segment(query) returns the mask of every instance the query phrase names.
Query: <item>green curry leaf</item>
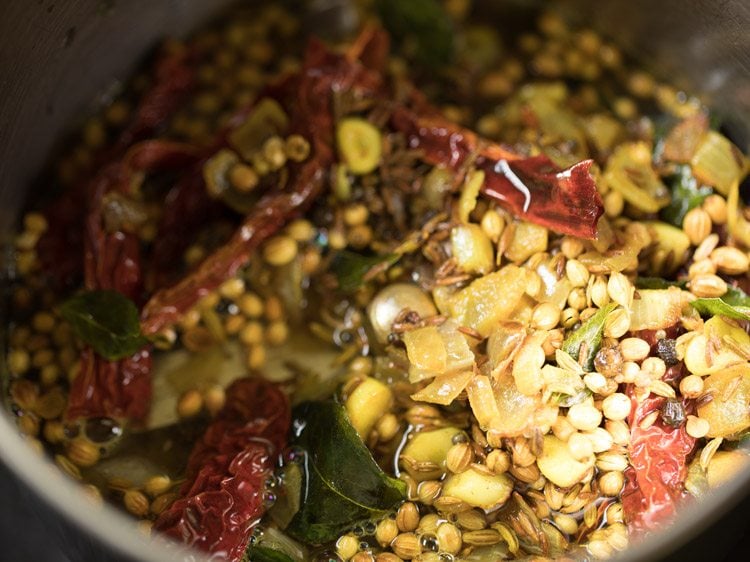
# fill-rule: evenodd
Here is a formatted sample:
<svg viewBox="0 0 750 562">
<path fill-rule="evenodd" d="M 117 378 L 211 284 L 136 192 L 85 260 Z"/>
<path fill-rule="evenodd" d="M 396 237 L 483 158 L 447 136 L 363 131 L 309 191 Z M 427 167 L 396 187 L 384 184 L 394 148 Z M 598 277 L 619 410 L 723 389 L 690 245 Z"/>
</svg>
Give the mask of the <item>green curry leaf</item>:
<svg viewBox="0 0 750 562">
<path fill-rule="evenodd" d="M 146 340 L 141 334 L 138 310 L 133 302 L 117 291 L 106 290 L 85 291 L 67 300 L 60 308 L 60 312 L 64 319 L 68 321 L 77 337 L 92 347 L 97 354 L 112 361 L 131 356 L 143 346 Z"/>
<path fill-rule="evenodd" d="M 603 335 L 604 324 L 607 316 L 616 308 L 617 304 L 611 303 L 599 310 L 565 339 L 562 345 L 562 349 L 580 363 L 585 370 L 592 371 L 594 367 L 594 359 L 601 346 Z M 585 353 L 585 357 L 581 358 L 579 357 L 583 343 L 586 342 Z"/>
<path fill-rule="evenodd" d="M 729 286 L 727 291 L 721 298 L 721 300 L 730 305 L 750 308 L 750 297 L 741 288 Z"/>
<path fill-rule="evenodd" d="M 297 407 L 294 412 L 294 434 L 291 445 L 304 452 L 302 467 L 304 474 L 301 479 L 300 506 L 286 528 L 286 534 L 310 544 L 320 544 L 333 540 L 357 521 L 382 517 L 396 508 L 405 498 L 405 483 L 386 475 L 377 464 L 351 424 L 344 408 L 332 400 L 320 402 L 308 402 Z"/>
<path fill-rule="evenodd" d="M 672 286 L 678 287 L 682 289 L 686 288 L 686 282 L 670 281 L 657 277 L 637 277 L 635 284 L 637 289 L 654 289 L 658 290 L 662 289 L 666 289 Z"/>
<path fill-rule="evenodd" d="M 713 191 L 710 187 L 700 185 L 692 173 L 690 166 L 684 165 L 679 167 L 678 172 L 671 180 L 671 201 L 661 212 L 661 219 L 677 227 L 681 227 L 685 216 L 690 210 L 701 205 L 703 202 Z"/>
<path fill-rule="evenodd" d="M 698 298 L 689 303 L 702 315 L 707 317 L 719 315 L 739 320 L 750 320 L 750 307 L 744 306 L 731 305 L 720 298 Z"/>
<path fill-rule="evenodd" d="M 331 264 L 331 269 L 337 278 L 340 289 L 345 292 L 353 292 L 368 280 L 368 275 L 377 266 L 381 266 L 386 269 L 398 261 L 399 257 L 397 254 L 390 254 L 371 256 L 366 256 L 348 251 L 344 250 L 339 252 L 335 255 Z"/>
<path fill-rule="evenodd" d="M 244 554 L 239 562 L 298 562 L 309 559 L 308 553 L 304 547 L 273 526 L 264 525 L 261 532 L 257 527 L 251 536 Z"/>
<path fill-rule="evenodd" d="M 450 18 L 438 0 L 382 0 L 377 3 L 380 16 L 386 28 L 397 42 L 402 45 L 407 52 L 412 51 L 415 61 L 428 67 L 435 68 L 450 62 L 454 54 L 454 34 Z"/>
<path fill-rule="evenodd" d="M 560 393 L 552 393 L 551 402 L 561 407 L 568 408 L 572 406 L 583 402 L 589 398 L 592 394 L 589 389 L 586 388 L 572 395 Z"/>
<path fill-rule="evenodd" d="M 243 562 L 295 562 L 292 558 L 286 554 L 278 550 L 262 546 L 249 546 L 243 558 Z"/>
</svg>

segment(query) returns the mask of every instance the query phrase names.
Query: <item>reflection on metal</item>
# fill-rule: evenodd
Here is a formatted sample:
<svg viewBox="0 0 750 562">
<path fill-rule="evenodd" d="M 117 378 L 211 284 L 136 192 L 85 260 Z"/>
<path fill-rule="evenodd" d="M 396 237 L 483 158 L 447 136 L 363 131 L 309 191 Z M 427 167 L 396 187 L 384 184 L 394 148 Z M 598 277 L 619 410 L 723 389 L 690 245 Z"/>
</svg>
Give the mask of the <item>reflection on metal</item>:
<svg viewBox="0 0 750 562">
<path fill-rule="evenodd" d="M 113 80 L 126 75 L 136 62 L 164 35 L 183 34 L 232 1 L 228 0 L 197 1 L 183 0 L 70 0 L 65 2 L 5 0 L 0 25 L 0 224 L 0 245 L 6 240 L 22 202 L 27 197 L 36 176 L 66 128 Z M 725 130 L 742 148 L 750 148 L 750 47 L 750 3 L 743 0 L 606 0 L 559 0 L 556 4 L 571 21 L 592 25 L 620 44 L 646 66 L 691 91 L 701 92 L 724 120 Z M 84 543 L 91 537 L 138 560 L 162 561 L 177 558 L 177 553 L 143 539 L 123 515 L 108 507 L 92 517 L 93 508 L 76 486 L 25 446 L 9 416 L 0 413 L 0 456 L 16 475 L 24 479 L 47 506 L 38 505 L 52 524 L 64 520 L 78 526 Z M 745 474 L 703 501 L 685 509 L 676 526 L 627 551 L 624 558 L 636 560 L 654 559 L 692 537 L 748 493 L 750 474 Z M 532 7 L 543 3 L 539 0 L 486 1 L 485 11 L 504 25 L 529 19 Z M 346 10 L 345 0 L 314 0 L 312 13 L 319 17 L 329 9 L 344 26 L 353 25 L 351 11 Z"/>
</svg>

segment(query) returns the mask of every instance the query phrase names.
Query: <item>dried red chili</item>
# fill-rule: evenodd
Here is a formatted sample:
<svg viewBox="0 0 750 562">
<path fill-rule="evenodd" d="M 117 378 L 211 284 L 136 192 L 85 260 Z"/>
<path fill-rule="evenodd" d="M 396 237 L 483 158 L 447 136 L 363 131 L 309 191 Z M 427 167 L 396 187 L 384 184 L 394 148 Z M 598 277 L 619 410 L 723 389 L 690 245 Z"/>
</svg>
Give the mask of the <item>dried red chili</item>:
<svg viewBox="0 0 750 562">
<path fill-rule="evenodd" d="M 136 142 L 153 135 L 179 107 L 195 84 L 195 76 L 193 54 L 190 50 L 180 45 L 170 44 L 165 49 L 154 65 L 153 76 L 154 84 L 143 96 L 135 112 L 132 122 L 121 134 L 112 150 L 118 152 L 124 150 Z"/>
<path fill-rule="evenodd" d="M 688 459 L 693 451 L 696 440 L 687 434 L 684 426 L 672 427 L 659 420 L 646 429 L 639 427 L 644 418 L 653 412 L 661 409 L 666 399 L 652 395 L 640 403 L 633 400 L 633 407 L 629 420 L 631 428 L 631 438 L 629 449 L 630 467 L 625 471 L 626 483 L 622 496 L 622 501 L 625 519 L 630 532 L 637 535 L 650 531 L 671 520 L 674 516 L 678 506 L 687 496 L 684 486 L 687 470 Z M 631 384 L 627 391 L 632 400 L 635 390 Z"/>
<path fill-rule="evenodd" d="M 194 86 L 194 67 L 191 63 L 191 53 L 184 49 L 172 48 L 163 52 L 154 63 L 154 82 L 151 88 L 143 95 L 130 124 L 113 144 L 94 157 L 94 168 L 100 170 L 110 163 L 118 160 L 135 141 L 149 137 L 165 124 Z M 83 237 L 79 226 L 85 221 L 86 203 L 89 193 L 90 185 L 88 178 L 71 186 L 44 210 L 49 227 L 37 244 L 37 253 L 43 269 L 54 285 L 61 289 L 76 287 L 80 275 L 83 251 Z"/>
<path fill-rule="evenodd" d="M 589 171 L 593 161 L 583 161 L 567 169 L 561 169 L 545 156 L 524 157 L 498 144 L 484 139 L 437 114 L 419 114 L 402 106 L 394 111 L 391 121 L 394 128 L 406 134 L 410 147 L 422 150 L 424 158 L 433 165 L 446 165 L 459 171 L 470 161 L 486 174 L 482 191 L 484 195 L 495 200 L 521 218 L 539 224 L 557 232 L 591 239 L 596 237 L 598 219 L 603 212 L 603 204 Z"/>
<path fill-rule="evenodd" d="M 105 167 L 92 181 L 87 199 L 88 213 L 85 226 L 84 278 L 86 289 L 112 289 L 120 292 L 137 303 L 142 302 L 143 277 L 140 243 L 135 234 L 123 231 L 107 232 L 103 219 L 103 198 L 108 192 L 117 191 L 127 194 L 132 188 L 135 174 L 183 164 L 195 159 L 195 150 L 190 146 L 164 141 L 145 141 L 131 148 L 122 160 Z M 150 372 L 151 368 L 150 348 L 146 347 L 131 357 L 115 362 L 110 362 L 87 349 L 82 352 L 79 375 L 72 381 L 66 414 L 67 420 L 82 417 L 106 417 L 142 420 L 148 412 L 151 394 Z"/>
<path fill-rule="evenodd" d="M 186 476 L 187 480 L 180 490 L 181 497 L 162 513 L 155 523 L 156 529 L 183 543 L 231 561 L 239 560 L 245 551 L 251 531 L 265 511 L 265 486 L 275 466 L 277 455 L 284 448 L 290 425 L 290 410 L 287 397 L 274 385 L 256 377 L 236 380 L 227 390 L 227 402 L 196 445 L 189 458 Z"/>
<path fill-rule="evenodd" d="M 180 273 L 184 252 L 193 239 L 192 235 L 203 225 L 207 224 L 214 218 L 219 216 L 224 209 L 222 204 L 208 195 L 200 168 L 202 161 L 189 173 L 180 178 L 169 190 L 165 196 L 162 216 L 159 221 L 158 232 L 152 248 L 147 286 L 149 290 L 155 290 L 167 286 L 175 281 L 175 275 Z"/>
</svg>

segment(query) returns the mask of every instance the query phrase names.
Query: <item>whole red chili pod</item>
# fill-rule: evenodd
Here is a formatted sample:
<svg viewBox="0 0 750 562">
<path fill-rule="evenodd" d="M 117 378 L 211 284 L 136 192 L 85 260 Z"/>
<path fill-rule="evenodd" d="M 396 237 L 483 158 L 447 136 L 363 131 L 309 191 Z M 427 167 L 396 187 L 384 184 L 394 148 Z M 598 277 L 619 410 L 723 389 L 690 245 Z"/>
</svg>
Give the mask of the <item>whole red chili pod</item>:
<svg viewBox="0 0 750 562">
<path fill-rule="evenodd" d="M 432 110 L 414 110 L 403 106 L 395 109 L 391 118 L 391 125 L 406 135 L 410 147 L 421 150 L 426 161 L 434 165 L 444 165 L 460 172 L 470 162 L 486 174 L 481 194 L 494 200 L 520 218 L 543 226 L 557 232 L 589 239 L 596 238 L 598 220 L 603 212 L 603 203 L 589 170 L 594 161 L 586 160 L 565 169 L 560 168 L 544 155 L 526 157 L 500 144 L 481 138 L 477 134 L 454 123 Z"/>
<path fill-rule="evenodd" d="M 257 377 L 236 380 L 227 390 L 226 403 L 194 448 L 189 458 L 186 476 L 187 480 L 180 491 L 181 497 L 159 516 L 155 524 L 157 530 L 191 547 L 199 549 L 230 561 L 239 560 L 244 553 L 252 530 L 265 512 L 266 483 L 275 467 L 278 454 L 285 445 L 290 426 L 290 408 L 286 395 L 275 385 Z"/>
<path fill-rule="evenodd" d="M 151 136 L 166 123 L 194 86 L 195 65 L 191 64 L 192 55 L 187 49 L 164 49 L 155 62 L 153 69 L 153 84 L 144 94 L 134 112 L 130 123 L 112 145 L 95 154 L 93 176 L 98 176 L 112 163 L 118 161 L 133 143 Z M 86 178 L 69 187 L 44 210 L 49 227 L 39 241 L 37 248 L 40 261 L 51 282 L 59 289 L 72 289 L 79 280 L 82 262 L 83 240 L 80 226 L 85 219 L 91 182 L 87 180 L 92 174 L 86 174 Z"/>
<path fill-rule="evenodd" d="M 673 427 L 658 420 L 648 427 L 641 427 L 641 423 L 646 416 L 661 409 L 666 398 L 652 395 L 639 403 L 635 403 L 629 420 L 631 428 L 631 441 L 628 449 L 631 466 L 625 471 L 626 485 L 622 495 L 622 501 L 625 520 L 631 533 L 636 535 L 651 531 L 668 522 L 673 518 L 680 503 L 687 495 L 684 486 L 689 458 L 694 449 L 696 440 L 687 434 L 684 426 Z M 635 389 L 631 386 L 627 393 L 632 397 Z"/>
<path fill-rule="evenodd" d="M 139 305 L 142 300 L 144 275 L 142 266 L 140 241 L 135 234 L 119 230 L 110 233 L 106 230 L 103 217 L 103 198 L 109 192 L 127 193 L 131 187 L 131 180 L 134 173 L 174 167 L 194 160 L 195 156 L 192 147 L 168 141 L 144 141 L 131 148 L 120 160 L 105 167 L 90 181 L 87 214 L 84 231 L 84 279 L 86 288 L 90 290 L 107 289 L 116 290 Z M 120 419 L 143 420 L 148 413 L 151 399 L 151 351 L 148 345 L 132 356 L 118 361 L 109 361 L 95 354 L 90 348 L 82 352 L 79 375 L 72 381 L 66 414 L 67 420 L 82 417 L 105 417 Z"/>
</svg>

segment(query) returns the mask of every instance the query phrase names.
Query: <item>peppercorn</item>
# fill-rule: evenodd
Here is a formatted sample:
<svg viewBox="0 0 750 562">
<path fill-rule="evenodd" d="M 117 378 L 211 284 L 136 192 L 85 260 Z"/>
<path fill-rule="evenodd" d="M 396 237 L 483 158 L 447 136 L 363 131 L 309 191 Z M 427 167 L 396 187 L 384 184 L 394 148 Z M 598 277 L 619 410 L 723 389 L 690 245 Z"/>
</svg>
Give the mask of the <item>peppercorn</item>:
<svg viewBox="0 0 750 562">
<path fill-rule="evenodd" d="M 667 338 L 657 340 L 656 350 L 658 355 L 664 362 L 668 366 L 676 365 L 679 361 L 676 351 L 676 340 Z"/>
<path fill-rule="evenodd" d="M 672 427 L 678 427 L 684 424 L 687 418 L 687 415 L 684 406 L 680 400 L 669 398 L 664 403 L 660 411 L 660 416 L 663 423 Z"/>
</svg>

